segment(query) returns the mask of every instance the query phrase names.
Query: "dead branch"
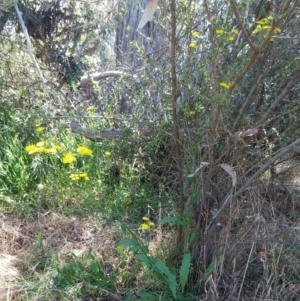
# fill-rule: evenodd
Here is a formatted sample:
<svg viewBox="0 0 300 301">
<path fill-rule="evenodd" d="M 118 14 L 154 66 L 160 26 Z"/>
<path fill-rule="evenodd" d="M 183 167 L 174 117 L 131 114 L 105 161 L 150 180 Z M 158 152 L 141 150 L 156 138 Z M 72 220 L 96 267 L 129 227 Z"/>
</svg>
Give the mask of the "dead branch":
<svg viewBox="0 0 300 301">
<path fill-rule="evenodd" d="M 94 81 L 97 81 L 105 79 L 111 77 L 119 77 L 123 76 L 127 77 L 131 77 L 133 76 L 129 74 L 122 71 L 121 71 L 115 70 L 117 71 L 111 71 L 97 72 L 95 73 L 82 76 L 80 80 L 79 88 L 81 88 L 85 87 L 90 84 Z"/>
</svg>

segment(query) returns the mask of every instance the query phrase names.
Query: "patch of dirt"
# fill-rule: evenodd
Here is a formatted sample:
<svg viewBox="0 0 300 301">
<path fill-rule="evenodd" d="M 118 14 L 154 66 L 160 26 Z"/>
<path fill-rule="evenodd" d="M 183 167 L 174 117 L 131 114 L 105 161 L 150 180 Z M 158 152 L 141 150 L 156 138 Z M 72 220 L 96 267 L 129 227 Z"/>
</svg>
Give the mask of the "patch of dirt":
<svg viewBox="0 0 300 301">
<path fill-rule="evenodd" d="M 39 214 L 37 218 L 33 220 L 20 220 L 15 217 L 9 216 L 0 216 L 0 301 L 4 301 L 13 300 L 13 296 L 22 289 L 15 286 L 12 289 L 12 284 L 22 277 L 33 274 L 36 268 L 34 265 L 29 269 L 25 263 L 28 259 L 28 257 L 33 255 L 39 243 L 42 243 L 44 248 L 51 254 L 55 254 L 58 258 L 66 261 L 74 255 L 79 256 L 87 254 L 90 250 L 103 261 L 108 263 L 115 258 L 114 246 L 120 234 L 120 229 L 119 225 L 107 226 L 105 220 L 100 217 L 96 217 L 92 220 L 80 220 L 74 217 L 67 217 L 56 213 L 48 212 L 44 214 Z"/>
</svg>

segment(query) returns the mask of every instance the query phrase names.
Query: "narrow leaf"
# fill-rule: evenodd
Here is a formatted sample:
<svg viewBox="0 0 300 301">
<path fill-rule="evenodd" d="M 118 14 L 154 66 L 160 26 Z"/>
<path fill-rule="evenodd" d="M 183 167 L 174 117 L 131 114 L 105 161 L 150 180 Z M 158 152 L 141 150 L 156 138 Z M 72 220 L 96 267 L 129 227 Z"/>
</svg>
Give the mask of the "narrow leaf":
<svg viewBox="0 0 300 301">
<path fill-rule="evenodd" d="M 138 260 L 146 264 L 147 266 L 152 267 L 154 265 L 155 261 L 155 259 L 149 256 L 147 256 L 144 254 L 137 254 L 136 256 Z"/>
<path fill-rule="evenodd" d="M 180 280 L 181 290 L 183 293 L 187 282 L 190 268 L 191 262 L 191 254 L 189 253 L 185 253 L 183 257 L 182 264 L 180 270 Z"/>
<path fill-rule="evenodd" d="M 201 277 L 200 282 L 207 279 L 211 274 L 222 262 L 224 258 L 224 256 L 221 256 L 216 259 L 216 260 L 211 263 L 210 264 L 206 270 L 203 276 Z"/>
<path fill-rule="evenodd" d="M 172 274 L 166 265 L 163 261 L 157 260 L 157 262 L 155 264 L 156 267 L 159 271 L 162 274 L 166 277 L 168 281 L 169 287 L 172 293 L 175 300 L 177 300 L 176 291 L 176 287 L 177 285 L 175 277 Z"/>
<path fill-rule="evenodd" d="M 236 173 L 230 165 L 226 164 L 220 164 L 219 166 L 221 167 L 231 176 L 232 180 L 232 186 L 234 187 L 236 185 L 237 179 Z"/>
<path fill-rule="evenodd" d="M 208 166 L 209 164 L 209 162 L 201 162 L 199 166 L 198 166 L 193 174 L 191 174 L 187 175 L 188 178 L 193 177 L 205 166 Z"/>
<path fill-rule="evenodd" d="M 136 250 L 140 251 L 142 250 L 141 246 L 134 241 L 135 240 L 127 239 L 122 239 L 124 240 L 120 240 L 118 243 L 117 242 L 115 246 L 117 247 L 122 246 L 127 247 L 132 251 L 136 251 Z"/>
</svg>

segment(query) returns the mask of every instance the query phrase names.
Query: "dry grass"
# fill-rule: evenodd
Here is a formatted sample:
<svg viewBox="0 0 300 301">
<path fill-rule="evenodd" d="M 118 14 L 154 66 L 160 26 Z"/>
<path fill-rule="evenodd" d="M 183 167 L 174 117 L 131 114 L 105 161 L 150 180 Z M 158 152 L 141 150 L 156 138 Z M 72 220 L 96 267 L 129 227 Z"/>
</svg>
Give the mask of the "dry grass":
<svg viewBox="0 0 300 301">
<path fill-rule="evenodd" d="M 91 250 L 107 265 L 116 263 L 114 248 L 116 240 L 119 236 L 120 232 L 119 226 L 109 226 L 105 225 L 105 221 L 100 218 L 89 220 L 80 220 L 63 216 L 55 213 L 49 212 L 43 215 L 39 214 L 37 219 L 22 221 L 14 217 L 8 216 L 1 218 L 0 241 L 0 301 L 14 300 L 14 296 L 24 293 L 22 286 L 23 280 L 28 276 L 41 276 L 42 271 L 39 265 L 43 260 L 48 260 L 47 255 L 54 254 L 61 260 L 68 261 L 73 255 L 79 256 L 87 254 Z M 43 247 L 46 251 L 45 258 L 41 258 L 42 254 L 38 248 L 38 235 L 42 238 Z"/>
</svg>

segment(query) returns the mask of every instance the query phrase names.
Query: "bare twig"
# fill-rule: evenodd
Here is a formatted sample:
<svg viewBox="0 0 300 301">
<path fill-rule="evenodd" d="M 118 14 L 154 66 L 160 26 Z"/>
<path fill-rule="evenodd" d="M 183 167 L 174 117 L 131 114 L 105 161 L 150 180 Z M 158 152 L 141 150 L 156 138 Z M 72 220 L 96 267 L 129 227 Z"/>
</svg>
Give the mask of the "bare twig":
<svg viewBox="0 0 300 301">
<path fill-rule="evenodd" d="M 22 17 L 22 14 L 19 9 L 17 5 L 15 2 L 14 7 L 18 16 L 18 18 L 22 28 L 26 42 L 28 53 L 33 64 L 37 73 L 45 87 L 48 93 L 52 95 L 56 100 L 60 101 L 59 97 L 57 96 L 55 92 L 54 92 L 47 86 L 47 82 L 43 75 L 35 58 L 33 54 L 30 40 L 27 29 L 25 25 L 24 21 Z"/>
<path fill-rule="evenodd" d="M 228 193 L 224 199 L 223 200 L 221 207 L 214 217 L 213 218 L 206 230 L 207 235 L 207 239 L 209 242 L 209 240 L 213 235 L 216 226 L 220 219 L 220 218 L 225 210 L 233 200 L 235 200 L 257 179 L 273 164 L 280 158 L 285 154 L 293 149 L 296 145 L 300 144 L 300 138 L 299 138 L 292 143 L 285 147 L 284 147 L 277 152 L 273 157 L 269 158 L 269 160 L 261 166 L 261 168 L 246 181 L 233 195 L 232 192 Z"/>
<path fill-rule="evenodd" d="M 300 70 L 297 70 L 294 75 L 290 81 L 288 83 L 277 98 L 271 105 L 267 111 L 261 118 L 258 122 L 257 121 L 256 127 L 258 127 L 264 124 L 272 113 L 273 113 L 274 110 L 283 99 L 299 80 L 300 78 Z"/>
</svg>

